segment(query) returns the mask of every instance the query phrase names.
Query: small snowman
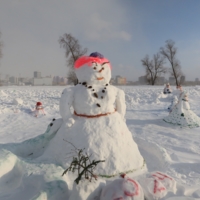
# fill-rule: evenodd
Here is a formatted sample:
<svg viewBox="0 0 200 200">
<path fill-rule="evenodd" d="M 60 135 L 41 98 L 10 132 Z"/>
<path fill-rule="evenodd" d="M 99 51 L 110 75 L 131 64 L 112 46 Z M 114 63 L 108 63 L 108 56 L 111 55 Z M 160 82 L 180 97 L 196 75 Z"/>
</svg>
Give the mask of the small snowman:
<svg viewBox="0 0 200 200">
<path fill-rule="evenodd" d="M 35 117 L 39 117 L 38 116 L 40 112 L 41 111 L 43 115 L 46 115 L 44 111 L 44 108 L 41 102 L 37 102 L 35 108 L 35 112 L 34 110 L 35 114 Z"/>
<path fill-rule="evenodd" d="M 169 83 L 167 83 L 163 91 L 164 94 L 168 94 L 172 93 L 172 90 Z"/>
<path fill-rule="evenodd" d="M 184 91 L 183 90 L 179 96 L 178 102 L 173 108 L 167 117 L 166 116 L 163 120 L 168 123 L 180 126 L 181 127 L 187 127 L 191 128 L 198 127 L 200 126 L 200 120 L 199 116 L 196 115 L 190 108 L 189 102 L 188 93 Z"/>
<path fill-rule="evenodd" d="M 60 103 L 60 113 L 63 120 L 63 123 L 53 139 L 50 142 L 43 156 L 47 159 L 54 160 L 62 166 L 67 168 L 70 164 L 69 154 L 74 146 L 79 149 L 84 149 L 87 155 L 91 155 L 91 160 L 105 160 L 105 162 L 99 163 L 96 167 L 94 173 L 99 176 L 106 177 L 112 177 L 122 173 L 145 171 L 146 167 L 144 160 L 139 151 L 137 145 L 134 141 L 130 132 L 125 122 L 125 111 L 126 113 L 125 96 L 124 91 L 109 84 L 111 77 L 111 63 L 101 54 L 96 52 L 86 56 L 81 57 L 75 62 L 74 69 L 78 79 L 78 83 L 76 86 L 68 87 L 62 92 Z"/>
</svg>

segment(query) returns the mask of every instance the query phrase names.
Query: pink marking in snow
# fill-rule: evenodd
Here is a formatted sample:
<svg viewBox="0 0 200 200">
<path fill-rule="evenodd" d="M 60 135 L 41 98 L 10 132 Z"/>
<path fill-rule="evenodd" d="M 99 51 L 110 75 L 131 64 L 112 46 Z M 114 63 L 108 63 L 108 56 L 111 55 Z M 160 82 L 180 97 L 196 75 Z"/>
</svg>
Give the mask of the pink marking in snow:
<svg viewBox="0 0 200 200">
<path fill-rule="evenodd" d="M 120 174 L 120 177 L 124 178 L 126 175 L 127 174 L 124 173 Z"/>
<path fill-rule="evenodd" d="M 172 178 L 166 175 L 159 172 L 154 173 L 156 174 L 152 174 L 152 176 L 160 180 L 163 180 L 167 178 L 171 180 L 174 180 Z"/>
<path fill-rule="evenodd" d="M 108 63 L 108 64 L 111 69 L 111 66 L 108 59 L 104 58 L 100 59 L 102 58 L 95 57 L 83 56 L 78 59 L 76 61 L 74 65 L 74 68 L 77 69 L 86 64 L 90 67 L 92 66 L 93 62 L 96 63 L 102 64 L 104 63 Z"/>
<path fill-rule="evenodd" d="M 134 185 L 135 191 L 131 193 L 132 192 L 124 191 L 124 193 L 125 195 L 130 197 L 134 196 L 138 196 L 139 194 L 139 185 L 132 179 L 128 178 L 127 181 L 128 183 L 128 181 L 132 183 Z"/>
<path fill-rule="evenodd" d="M 166 190 L 166 188 L 162 187 L 158 188 L 158 181 L 156 180 L 154 180 L 154 194 L 157 194 L 155 193 L 160 192 Z"/>
</svg>

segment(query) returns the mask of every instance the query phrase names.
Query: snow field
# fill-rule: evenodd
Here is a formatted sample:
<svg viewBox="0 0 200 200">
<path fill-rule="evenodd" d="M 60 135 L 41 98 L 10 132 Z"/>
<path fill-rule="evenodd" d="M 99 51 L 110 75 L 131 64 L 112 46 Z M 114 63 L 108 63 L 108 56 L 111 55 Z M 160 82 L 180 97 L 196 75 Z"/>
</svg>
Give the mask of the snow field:
<svg viewBox="0 0 200 200">
<path fill-rule="evenodd" d="M 163 87 L 159 86 L 129 86 L 125 87 L 119 87 L 125 91 L 127 108 L 126 117 L 126 122 L 139 149 L 146 162 L 149 172 L 158 171 L 164 172 L 177 181 L 177 191 L 175 195 L 171 191 L 161 199 L 175 200 L 194 199 L 200 199 L 200 128 L 188 129 L 190 128 L 181 128 L 167 124 L 162 119 L 168 115 L 167 108 L 170 104 L 170 95 L 162 95 Z M 0 95 L 0 143 L 7 147 L 11 143 L 16 144 L 40 135 L 45 132 L 49 123 L 55 118 L 60 118 L 59 111 L 59 101 L 61 93 L 64 87 L 2 87 Z M 14 199 L 14 196 L 23 199 L 20 195 L 21 191 L 25 195 L 25 199 L 52 199 L 68 196 L 73 189 L 73 175 L 68 177 L 63 177 L 63 181 L 67 181 L 68 186 L 63 182 L 56 181 L 50 178 L 41 176 L 44 171 L 43 166 L 30 165 L 29 168 L 38 172 L 38 176 L 34 175 L 31 179 L 25 176 L 22 168 L 23 164 L 18 162 L 17 156 L 4 151 L 6 162 L 0 162 L 0 176 L 5 179 L 0 178 L 0 199 L 5 200 Z M 199 104 L 200 98 L 200 87 L 188 87 L 183 89 L 187 89 L 191 108 L 200 117 L 200 108 Z M 45 117 L 41 115 L 37 118 L 34 117 L 32 111 L 37 101 L 41 101 L 47 114 Z M 13 100 L 18 98 L 22 100 L 23 104 L 13 104 Z M 15 179 L 11 185 L 7 185 L 7 181 L 14 175 Z M 25 191 L 21 185 L 21 181 L 25 185 L 29 185 L 29 191 Z M 53 174 L 53 169 L 58 169 L 53 164 L 51 169 L 45 169 Z M 31 190 L 32 183 L 38 183 L 38 187 Z M 51 188 L 55 188 L 51 198 L 49 196 Z M 56 174 L 62 173 L 63 168 L 59 168 Z M 6 190 L 9 186 L 10 190 Z"/>
</svg>

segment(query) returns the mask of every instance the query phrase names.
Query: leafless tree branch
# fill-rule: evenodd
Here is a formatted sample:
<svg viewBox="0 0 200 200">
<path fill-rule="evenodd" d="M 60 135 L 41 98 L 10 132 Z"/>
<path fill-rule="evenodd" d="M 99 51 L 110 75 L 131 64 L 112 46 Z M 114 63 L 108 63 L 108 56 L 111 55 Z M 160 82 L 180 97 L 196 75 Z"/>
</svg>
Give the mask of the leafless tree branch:
<svg viewBox="0 0 200 200">
<path fill-rule="evenodd" d="M 66 50 L 65 55 L 67 59 L 67 66 L 69 67 L 68 78 L 69 82 L 72 83 L 77 84 L 78 81 L 77 80 L 76 74 L 74 73 L 74 69 L 73 67 L 76 60 L 83 55 L 87 53 L 87 48 L 82 49 L 81 45 L 80 45 L 78 40 L 70 34 L 65 33 L 62 37 L 59 38 L 59 42 L 61 47 L 62 47 Z"/>
<path fill-rule="evenodd" d="M 181 68 L 180 62 L 176 59 L 177 49 L 175 46 L 175 42 L 171 40 L 167 40 L 165 46 L 166 47 L 161 47 L 160 49 L 160 53 L 168 60 L 171 66 L 170 74 L 174 77 L 176 81 L 176 82 L 177 87 L 180 83 L 180 78 L 183 74 Z"/>
<path fill-rule="evenodd" d="M 154 55 L 152 60 L 151 61 L 148 55 L 143 59 L 141 61 L 143 66 L 145 67 L 146 75 L 145 74 L 146 78 L 147 82 L 148 82 L 153 85 L 155 85 L 157 79 L 163 74 L 167 72 L 167 68 L 165 66 L 164 68 L 165 58 L 158 53 Z"/>
</svg>

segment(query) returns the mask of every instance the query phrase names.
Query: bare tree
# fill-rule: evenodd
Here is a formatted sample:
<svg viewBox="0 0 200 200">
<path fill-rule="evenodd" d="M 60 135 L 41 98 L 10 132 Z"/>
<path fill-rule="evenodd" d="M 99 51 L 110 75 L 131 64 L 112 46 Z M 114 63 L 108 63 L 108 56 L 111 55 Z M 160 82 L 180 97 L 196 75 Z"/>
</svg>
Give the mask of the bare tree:
<svg viewBox="0 0 200 200">
<path fill-rule="evenodd" d="M 170 71 L 171 74 L 175 79 L 177 87 L 180 83 L 180 78 L 183 74 L 181 70 L 181 66 L 179 61 L 176 59 L 177 49 L 174 45 L 175 45 L 175 42 L 171 40 L 167 40 L 165 46 L 166 47 L 161 47 L 160 49 L 160 53 L 168 60 L 171 66 L 171 70 Z"/>
<path fill-rule="evenodd" d="M 151 85 L 155 85 L 157 79 L 163 74 L 167 72 L 167 68 L 165 66 L 164 68 L 165 58 L 158 53 L 154 55 L 152 60 L 151 61 L 148 55 L 143 59 L 141 61 L 143 66 L 145 67 L 146 75 L 145 74 L 147 82 L 151 84 Z"/>
<path fill-rule="evenodd" d="M 78 40 L 70 34 L 65 33 L 62 37 L 59 38 L 59 42 L 61 46 L 62 47 L 66 50 L 65 55 L 67 59 L 67 65 L 69 68 L 68 77 L 67 77 L 69 82 L 72 83 L 77 84 L 78 80 L 74 71 L 74 69 L 73 67 L 76 60 L 81 56 L 87 53 L 87 48 L 82 49 L 81 45 L 80 45 Z"/>
</svg>

